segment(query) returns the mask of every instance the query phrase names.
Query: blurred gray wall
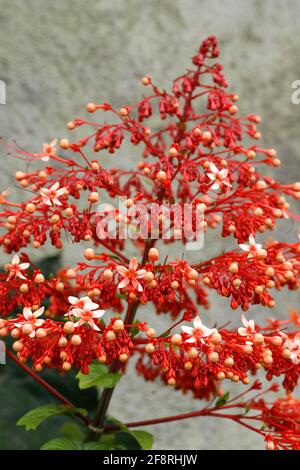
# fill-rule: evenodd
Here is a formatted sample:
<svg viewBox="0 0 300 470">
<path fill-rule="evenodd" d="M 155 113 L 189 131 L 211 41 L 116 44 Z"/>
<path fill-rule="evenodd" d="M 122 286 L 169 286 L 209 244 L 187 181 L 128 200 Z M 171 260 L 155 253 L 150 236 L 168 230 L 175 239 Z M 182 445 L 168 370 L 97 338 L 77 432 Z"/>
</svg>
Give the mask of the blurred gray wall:
<svg viewBox="0 0 300 470">
<path fill-rule="evenodd" d="M 84 114 L 84 104 L 90 101 L 112 101 L 117 107 L 137 100 L 144 91 L 139 83 L 141 77 L 148 74 L 162 87 L 169 87 L 173 78 L 184 70 L 202 39 L 213 33 L 220 38 L 221 58 L 231 90 L 241 95 L 240 110 L 244 113 L 259 113 L 262 117 L 263 145 L 277 148 L 283 164 L 279 171 L 281 179 L 287 182 L 299 179 L 299 149 L 300 105 L 291 104 L 292 82 L 300 78 L 300 4 L 298 0 L 90 0 L 26 0 L 0 0 L 0 77 L 7 85 L 7 104 L 0 106 L 0 135 L 5 138 L 12 138 L 28 150 L 39 151 L 43 142 L 66 135 L 65 125 L 70 119 Z M 156 448 L 237 449 L 252 449 L 264 447 L 259 438 L 230 423 L 202 419 L 157 426 L 152 429 L 156 436 Z M 112 415 L 127 421 L 199 409 L 200 405 L 190 397 L 185 397 L 169 388 L 161 388 L 159 384 L 146 383 L 140 378 L 124 378 L 112 402 Z M 13 184 L 12 173 L 20 167 L 20 162 L 5 156 L 2 151 L 0 162 L 0 182 L 3 189 Z M 228 318 L 230 312 L 227 299 L 214 299 L 212 312 L 203 314 L 205 319 Z M 278 295 L 278 307 L 272 314 L 286 315 L 287 304 L 296 306 L 299 299 L 298 293 Z M 217 241 L 214 235 L 206 241 L 204 257 L 215 253 L 217 248 L 233 247 L 232 241 Z M 74 253 L 69 246 L 64 255 L 67 262 L 73 261 Z M 281 231 L 281 236 L 290 236 L 289 227 Z M 254 315 L 267 316 L 261 309 L 255 309 Z M 158 330 L 162 329 L 161 322 L 167 320 L 155 319 Z M 239 322 L 240 311 L 232 314 Z M 124 156 L 123 166 L 128 165 L 129 159 Z"/>
</svg>

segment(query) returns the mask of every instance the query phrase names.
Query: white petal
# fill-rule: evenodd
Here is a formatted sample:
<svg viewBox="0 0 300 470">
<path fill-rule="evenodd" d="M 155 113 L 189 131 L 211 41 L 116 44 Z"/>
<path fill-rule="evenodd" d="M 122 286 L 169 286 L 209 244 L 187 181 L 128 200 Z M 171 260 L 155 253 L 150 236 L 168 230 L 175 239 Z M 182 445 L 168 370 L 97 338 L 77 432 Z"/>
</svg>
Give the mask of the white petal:
<svg viewBox="0 0 300 470">
<path fill-rule="evenodd" d="M 212 161 L 210 164 L 210 169 L 214 174 L 218 174 L 219 172 L 218 168 L 216 166 Z"/>
<path fill-rule="evenodd" d="M 29 268 L 30 264 L 31 263 L 25 262 L 27 263 L 21 263 L 19 266 L 19 267 L 21 270 L 25 270 Z"/>
<path fill-rule="evenodd" d="M 44 320 L 42 319 L 37 319 L 34 324 L 36 325 L 34 326 L 40 327 L 44 322 Z"/>
<path fill-rule="evenodd" d="M 239 247 L 244 251 L 249 252 L 250 250 L 250 249 L 249 245 L 243 244 L 239 244 Z"/>
<path fill-rule="evenodd" d="M 20 261 L 20 259 L 18 255 L 14 255 L 12 259 L 12 260 L 11 264 L 14 266 L 18 265 Z"/>
<path fill-rule="evenodd" d="M 192 335 L 194 330 L 195 329 L 189 326 L 181 326 L 182 331 L 187 334 L 190 335 Z"/>
<path fill-rule="evenodd" d="M 32 317 L 32 311 L 29 307 L 25 307 L 23 310 L 23 315 L 26 320 L 28 320 L 31 315 Z"/>
<path fill-rule="evenodd" d="M 249 237 L 249 242 L 251 246 L 255 246 L 255 239 L 252 233 L 251 233 Z"/>
<path fill-rule="evenodd" d="M 248 335 L 247 330 L 246 328 L 241 327 L 239 328 L 238 329 L 238 333 L 242 336 L 246 336 Z"/>
<path fill-rule="evenodd" d="M 53 202 L 53 204 L 60 206 L 62 205 L 60 201 L 55 197 L 52 202 Z"/>
<path fill-rule="evenodd" d="M 130 282 L 129 279 L 126 278 L 124 279 L 118 284 L 118 288 L 121 289 L 126 287 L 129 283 Z"/>
<path fill-rule="evenodd" d="M 195 341 L 196 341 L 194 337 L 192 337 L 188 339 L 184 342 L 189 343 L 195 343 Z"/>
<path fill-rule="evenodd" d="M 194 319 L 193 324 L 195 329 L 201 329 L 202 327 L 202 322 L 199 316 L 196 316 Z"/>
<path fill-rule="evenodd" d="M 203 332 L 202 336 L 205 337 L 211 336 L 213 334 L 218 330 L 216 328 L 210 329 L 206 327 L 203 327 Z"/>
<path fill-rule="evenodd" d="M 33 313 L 36 318 L 37 318 L 43 314 L 44 312 L 45 307 L 41 307 Z"/>
<path fill-rule="evenodd" d="M 93 320 L 90 320 L 88 323 L 92 328 L 93 329 L 97 331 L 100 331 L 99 327 L 95 324 Z"/>
<path fill-rule="evenodd" d="M 61 196 L 65 194 L 66 190 L 65 188 L 61 188 L 57 190 L 56 193 L 56 197 L 57 197 Z"/>
<path fill-rule="evenodd" d="M 79 299 L 78 298 L 73 296 L 69 296 L 68 299 L 69 303 L 73 305 L 76 304 Z"/>
<path fill-rule="evenodd" d="M 56 191 L 59 187 L 59 182 L 55 182 L 50 188 L 50 191 Z"/>
<path fill-rule="evenodd" d="M 94 311 L 92 315 L 94 319 L 95 318 L 100 318 L 105 314 L 105 310 L 98 310 Z"/>
<path fill-rule="evenodd" d="M 136 280 L 137 286 L 137 288 L 138 292 L 142 292 L 143 290 L 143 288 L 141 284 L 137 281 Z"/>
<path fill-rule="evenodd" d="M 138 270 L 136 273 L 136 274 L 137 279 L 141 279 L 144 278 L 145 274 L 146 274 L 146 270 L 144 269 L 140 269 L 142 270 Z"/>
<path fill-rule="evenodd" d="M 244 315 L 243 313 L 241 317 L 241 318 L 243 325 L 247 328 L 249 323 L 248 322 L 245 316 Z"/>
<path fill-rule="evenodd" d="M 129 269 L 132 270 L 137 270 L 138 264 L 138 262 L 136 258 L 134 258 L 136 257 L 132 258 L 129 264 Z"/>
<path fill-rule="evenodd" d="M 223 180 L 224 179 L 228 176 L 229 171 L 228 170 L 228 169 L 222 169 L 219 173 L 219 174 Z"/>
<path fill-rule="evenodd" d="M 217 180 L 211 187 L 212 190 L 216 191 L 220 189 L 220 184 Z"/>
<path fill-rule="evenodd" d="M 94 310 L 99 309 L 99 304 L 95 303 L 91 301 L 92 302 L 86 302 L 84 306 L 84 310 Z"/>
<path fill-rule="evenodd" d="M 26 279 L 26 278 L 21 272 L 17 272 L 16 275 L 18 277 L 21 279 Z"/>
<path fill-rule="evenodd" d="M 117 265 L 119 266 L 116 266 L 116 269 L 119 274 L 124 277 L 127 275 L 128 271 L 129 270 L 125 267 L 121 265 Z"/>
</svg>

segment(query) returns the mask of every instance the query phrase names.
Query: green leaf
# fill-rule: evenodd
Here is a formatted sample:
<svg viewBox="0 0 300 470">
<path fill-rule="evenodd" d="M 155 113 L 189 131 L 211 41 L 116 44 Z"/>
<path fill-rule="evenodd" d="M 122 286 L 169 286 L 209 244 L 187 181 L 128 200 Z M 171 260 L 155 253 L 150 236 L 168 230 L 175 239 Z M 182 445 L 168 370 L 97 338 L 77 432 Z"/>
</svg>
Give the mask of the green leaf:
<svg viewBox="0 0 300 470">
<path fill-rule="evenodd" d="M 108 450 L 113 449 L 107 443 L 103 443 L 99 441 L 100 442 L 86 442 L 83 446 L 84 450 Z"/>
<path fill-rule="evenodd" d="M 122 445 L 124 449 L 129 450 L 140 450 L 143 448 L 142 447 L 134 435 L 133 435 L 129 432 L 125 431 L 121 431 L 116 433 L 116 441 Z"/>
<path fill-rule="evenodd" d="M 41 448 L 41 450 L 83 450 L 83 444 L 81 440 L 77 439 L 72 439 L 64 437 L 60 437 L 62 438 L 56 438 L 51 440 L 44 444 Z"/>
<path fill-rule="evenodd" d="M 66 438 L 68 437 L 55 438 L 45 443 L 41 448 L 41 450 L 108 450 L 113 449 L 114 439 L 114 435 L 110 440 L 102 441 L 102 439 L 97 442 L 92 441 L 88 442 L 84 442 L 82 437 L 81 439 L 77 438 Z"/>
<path fill-rule="evenodd" d="M 79 425 L 76 424 L 72 422 L 66 422 L 61 426 L 60 431 L 62 435 L 63 433 L 63 436 L 68 438 L 83 439 L 84 437 L 84 435 Z"/>
<path fill-rule="evenodd" d="M 76 376 L 79 381 L 79 386 L 80 390 L 89 388 L 95 386 L 99 386 L 103 388 L 113 388 L 120 379 L 122 375 L 120 372 L 112 373 L 108 372 L 107 367 L 103 365 L 99 364 L 92 364 L 89 368 L 89 374 L 85 375 L 80 372 Z"/>
<path fill-rule="evenodd" d="M 153 445 L 154 440 L 154 436 L 148 432 L 140 430 L 136 430 L 138 431 L 130 431 L 131 435 L 133 435 L 140 445 L 143 450 L 151 450 Z"/>
<path fill-rule="evenodd" d="M 227 392 L 225 393 L 217 400 L 216 405 L 218 407 L 220 407 L 224 405 L 228 401 L 230 394 L 230 392 Z"/>
<path fill-rule="evenodd" d="M 31 430 L 35 430 L 43 421 L 50 417 L 62 415 L 67 414 L 75 414 L 79 412 L 82 414 L 87 415 L 87 410 L 84 409 L 68 407 L 63 405 L 48 404 L 31 410 L 18 420 L 17 423 L 18 426 L 25 426 L 27 431 Z"/>
<path fill-rule="evenodd" d="M 0 449 L 5 450 L 12 450 L 16 449 L 25 450 L 39 450 L 43 444 L 59 434 L 59 430 L 62 424 L 62 417 L 58 416 L 47 420 L 39 426 L 38 432 L 27 432 L 23 426 L 16 426 L 16 421 L 29 410 L 43 405 L 49 402 L 49 393 L 12 361 L 8 358 L 6 366 L 0 366 L 0 382 L 1 398 L 5 406 L 0 407 Z M 62 376 L 54 369 L 46 369 L 41 372 L 41 376 L 49 383 L 56 388 L 68 399 L 76 406 L 85 408 L 93 413 L 99 400 L 96 388 L 92 388 L 80 391 L 78 387 L 78 381 L 75 377 L 75 371 L 71 371 L 66 375 Z M 10 343 L 10 339 L 6 340 Z"/>
</svg>

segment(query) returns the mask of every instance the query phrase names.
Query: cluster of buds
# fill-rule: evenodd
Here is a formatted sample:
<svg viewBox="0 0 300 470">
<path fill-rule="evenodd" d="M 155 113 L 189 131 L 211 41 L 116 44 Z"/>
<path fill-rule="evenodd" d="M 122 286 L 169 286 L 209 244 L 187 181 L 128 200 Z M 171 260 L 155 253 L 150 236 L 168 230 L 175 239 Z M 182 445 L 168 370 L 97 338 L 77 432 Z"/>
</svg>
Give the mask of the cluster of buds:
<svg viewBox="0 0 300 470">
<path fill-rule="evenodd" d="M 255 326 L 254 321 L 242 317 L 243 327 L 204 326 L 198 312 L 209 308 L 209 288 L 231 300 L 231 308 L 246 311 L 254 304 L 275 308 L 272 289 L 298 289 L 300 270 L 300 242 L 260 241 L 263 233 L 273 229 L 279 220 L 296 220 L 288 199 L 300 200 L 300 183 L 282 184 L 263 172 L 264 166 L 279 168 L 280 162 L 275 149 L 262 147 L 257 143 L 261 136 L 257 128 L 261 118 L 257 115 L 239 116 L 237 95 L 228 92 L 221 65 L 215 61 L 219 54 L 217 39 L 209 36 L 201 45 L 193 60 L 193 68 L 174 80 L 171 92 L 160 90 L 149 76 L 143 77 L 141 84 L 151 92 L 138 103 L 115 108 L 108 103 L 88 103 L 86 110 L 92 115 L 112 115 L 113 124 L 76 118 L 66 125 L 70 131 L 85 126 L 93 129 L 75 143 L 65 138 L 44 144 L 39 153 L 30 153 L 14 145 L 8 152 L 25 161 L 27 170 L 15 172 L 16 182 L 32 196 L 26 202 L 12 202 L 6 190 L 0 196 L 0 245 L 12 258 L 0 275 L 0 336 L 14 338 L 13 348 L 20 362 L 30 361 L 37 372 L 48 366 L 66 372 L 75 368 L 87 374 L 93 361 L 115 365 L 125 372 L 129 358 L 135 356 L 137 373 L 151 381 L 160 376 L 164 383 L 200 398 L 211 399 L 216 392 L 221 393 L 220 383 L 225 379 L 246 384 L 261 369 L 269 380 L 282 376 L 284 389 L 289 393 L 296 388 L 300 371 L 300 321 L 295 313 L 286 321 L 270 320 L 267 326 Z M 163 207 L 175 204 L 182 209 L 187 202 L 192 207 L 190 229 L 195 229 L 198 210 L 203 214 L 200 228 L 203 233 L 221 226 L 222 237 L 231 237 L 232 250 L 200 263 L 197 253 L 191 263 L 180 256 L 175 260 L 164 259 L 156 243 L 172 243 L 179 238 L 176 217 L 170 219 L 171 237 L 163 238 Z M 123 225 L 134 227 L 139 213 L 139 203 L 144 205 L 146 226 L 154 203 L 158 207 L 157 237 L 145 237 L 137 230 L 133 242 L 138 254 L 131 259 L 126 255 L 127 241 L 121 237 L 100 237 L 98 208 L 103 192 L 113 200 L 126 199 L 126 215 L 116 212 L 117 236 Z M 282 411 L 286 406 L 299 417 L 299 404 L 291 399 L 276 402 L 271 407 L 259 401 L 252 406 L 260 412 L 259 418 L 274 430 L 271 436 L 261 432 L 269 448 L 299 448 L 299 425 Z M 86 243 L 82 258 L 77 264 L 61 269 L 51 277 L 44 275 L 25 253 L 14 254 L 31 246 L 40 250 L 48 241 L 57 249 L 62 248 L 65 236 L 75 243 Z M 141 150 L 141 159 L 134 169 L 104 168 L 96 156 L 122 152 L 126 139 Z M 154 312 L 170 316 L 170 326 L 166 332 L 156 332 L 151 325 L 151 319 L 146 323 L 135 320 L 138 306 L 152 303 Z M 156 112 L 164 122 L 163 128 L 153 131 L 144 124 Z M 180 233 L 183 246 L 190 242 L 189 236 Z M 92 150 L 95 154 L 91 160 L 88 156 Z"/>
</svg>

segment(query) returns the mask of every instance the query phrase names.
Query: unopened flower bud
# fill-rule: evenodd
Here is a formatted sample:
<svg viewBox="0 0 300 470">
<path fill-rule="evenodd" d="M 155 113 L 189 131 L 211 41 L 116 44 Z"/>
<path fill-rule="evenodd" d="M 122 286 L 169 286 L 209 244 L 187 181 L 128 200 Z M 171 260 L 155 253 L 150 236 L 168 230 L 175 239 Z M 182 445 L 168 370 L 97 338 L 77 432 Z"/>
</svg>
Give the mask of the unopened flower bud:
<svg viewBox="0 0 300 470">
<path fill-rule="evenodd" d="M 219 356 L 217 352 L 214 351 L 212 352 L 208 355 L 208 359 L 212 362 L 217 362 L 219 360 Z"/>
<path fill-rule="evenodd" d="M 88 197 L 88 201 L 94 203 L 99 201 L 99 196 L 97 192 L 91 192 Z"/>
<path fill-rule="evenodd" d="M 237 273 L 239 268 L 238 264 L 234 262 L 235 263 L 231 263 L 231 265 L 229 267 L 229 272 L 233 274 Z"/>
<path fill-rule="evenodd" d="M 114 341 L 116 339 L 116 335 L 115 335 L 114 331 L 110 330 L 106 333 L 106 340 L 109 341 Z"/>
<path fill-rule="evenodd" d="M 146 335 L 148 338 L 152 338 L 155 337 L 156 333 L 156 331 L 152 328 L 148 328 L 146 331 Z"/>
<path fill-rule="evenodd" d="M 70 321 L 67 321 L 64 326 L 64 331 L 68 334 L 70 334 L 74 332 L 75 328 L 74 323 Z"/>
<path fill-rule="evenodd" d="M 122 320 L 120 319 L 119 319 L 115 321 L 112 327 L 115 332 L 119 332 L 123 330 L 124 328 L 124 324 Z"/>
<path fill-rule="evenodd" d="M 146 76 L 142 78 L 142 83 L 144 86 L 148 86 L 151 82 L 151 78 Z"/>
<path fill-rule="evenodd" d="M 26 212 L 31 213 L 35 212 L 36 208 L 35 204 L 31 203 L 27 203 L 25 208 Z"/>
<path fill-rule="evenodd" d="M 95 103 L 91 102 L 86 105 L 86 110 L 90 113 L 92 113 L 96 111 L 96 107 Z"/>
<path fill-rule="evenodd" d="M 124 363 L 125 362 L 128 360 L 128 355 L 125 353 L 123 353 L 119 355 L 119 358 L 120 362 Z"/>
<path fill-rule="evenodd" d="M 67 338 L 65 337 L 61 337 L 58 342 L 58 346 L 62 348 L 67 346 L 68 342 Z"/>
<path fill-rule="evenodd" d="M 105 269 L 103 272 L 103 278 L 107 281 L 111 281 L 113 277 L 113 273 L 111 269 Z"/>
<path fill-rule="evenodd" d="M 70 145 L 68 139 L 64 138 L 60 140 L 60 147 L 63 149 L 68 149 Z"/>
<path fill-rule="evenodd" d="M 33 328 L 31 324 L 29 323 L 25 323 L 22 328 L 22 333 L 28 335 L 32 333 L 33 332 Z"/>
<path fill-rule="evenodd" d="M 155 248 L 151 248 L 149 251 L 148 256 L 149 260 L 154 261 L 158 260 L 159 256 L 159 251 Z"/>
<path fill-rule="evenodd" d="M 71 341 L 72 345 L 77 346 L 79 346 L 80 345 L 82 341 L 80 336 L 78 335 L 73 335 L 71 339 Z"/>
<path fill-rule="evenodd" d="M 89 248 L 84 251 L 84 256 L 87 260 L 91 260 L 95 259 L 95 253 L 93 249 L 91 248 Z"/>
<path fill-rule="evenodd" d="M 153 344 L 152 343 L 148 343 L 145 347 L 145 351 L 149 354 L 152 354 L 155 350 L 155 348 Z"/>
<path fill-rule="evenodd" d="M 44 275 L 41 273 L 37 273 L 34 279 L 34 281 L 37 283 L 43 283 L 45 280 Z"/>
<path fill-rule="evenodd" d="M 174 345 L 180 345 L 182 342 L 182 336 L 179 334 L 174 334 L 171 338 L 171 343 Z"/>
<path fill-rule="evenodd" d="M 159 171 L 156 175 L 156 179 L 161 182 L 165 181 L 167 178 L 166 172 L 164 171 Z"/>
</svg>

